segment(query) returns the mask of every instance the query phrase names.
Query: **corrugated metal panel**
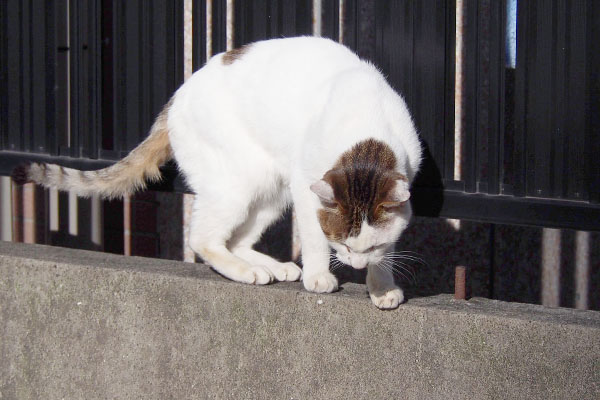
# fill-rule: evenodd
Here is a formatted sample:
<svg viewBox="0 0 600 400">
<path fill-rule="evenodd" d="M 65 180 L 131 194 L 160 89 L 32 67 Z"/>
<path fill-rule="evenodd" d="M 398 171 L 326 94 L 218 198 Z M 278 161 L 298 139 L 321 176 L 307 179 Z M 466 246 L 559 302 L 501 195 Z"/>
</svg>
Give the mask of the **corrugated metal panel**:
<svg viewBox="0 0 600 400">
<path fill-rule="evenodd" d="M 517 68 L 507 67 L 505 49 L 507 0 L 465 0 L 463 88 L 464 125 L 460 145 L 454 139 L 455 0 L 389 1 L 323 0 L 319 2 L 194 0 L 193 69 L 198 69 L 208 56 L 226 49 L 228 32 L 235 46 L 261 39 L 312 33 L 312 18 L 317 15 L 321 34 L 341 41 L 380 67 L 394 87 L 405 97 L 426 148 L 426 158 L 414 191 L 415 210 L 421 215 L 599 230 L 600 208 L 600 116 L 600 62 L 598 53 L 600 4 L 592 0 L 574 2 L 563 0 L 517 2 Z M 8 0 L 0 4 L 2 23 L 0 30 L 2 108 L 0 128 L 0 149 L 40 154 L 3 152 L 0 167 L 6 174 L 22 158 L 44 158 L 62 154 L 77 158 L 60 159 L 62 163 L 85 168 L 98 167 L 121 157 L 145 136 L 157 113 L 183 79 L 183 1 L 108 0 L 28 2 Z M 164 190 L 186 190 L 175 178 L 176 170 L 168 170 Z M 228 28 L 228 11 L 235 23 Z M 455 181 L 455 165 L 462 169 Z M 314 4 L 323 6 L 313 14 Z M 455 164 L 455 149 L 461 160 Z M 63 29 L 67 15 L 69 30 Z"/>
<path fill-rule="evenodd" d="M 249 2 L 237 1 L 234 4 L 235 23 L 234 38 L 235 47 L 256 41 L 270 38 L 289 37 L 303 35 L 310 35 L 312 30 L 311 23 L 311 19 L 312 15 L 310 6 L 310 2 L 300 2 L 287 0 L 281 1 L 275 1 L 261 0 Z"/>
<path fill-rule="evenodd" d="M 2 21 L 2 60 L 1 65 L 2 73 L 2 142 L 2 149 L 40 153 L 50 152 L 54 150 L 55 126 L 56 122 L 55 75 L 54 65 L 56 59 L 55 30 L 55 2 L 25 2 L 14 0 L 6 0 L 0 6 Z"/>
<path fill-rule="evenodd" d="M 183 81 L 183 4 L 181 0 L 165 2 L 161 1 L 133 0 L 125 2 L 117 1 L 112 3 L 113 12 L 112 19 L 113 24 L 110 40 L 114 45 L 106 51 L 111 51 L 113 64 L 103 71 L 105 80 L 112 79 L 112 112 L 114 117 L 111 131 L 109 127 L 104 127 L 114 135 L 114 149 L 118 158 L 138 144 L 146 135 L 156 116 L 172 94 Z"/>
</svg>

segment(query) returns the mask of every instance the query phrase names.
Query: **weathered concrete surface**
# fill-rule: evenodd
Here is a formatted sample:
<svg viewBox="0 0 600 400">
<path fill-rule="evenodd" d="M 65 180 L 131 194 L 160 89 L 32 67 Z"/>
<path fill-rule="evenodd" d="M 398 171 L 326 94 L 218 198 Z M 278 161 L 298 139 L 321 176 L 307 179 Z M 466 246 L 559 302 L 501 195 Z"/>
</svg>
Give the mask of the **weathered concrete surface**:
<svg viewBox="0 0 600 400">
<path fill-rule="evenodd" d="M 478 299 L 459 303 L 446 296 L 412 299 L 396 311 L 386 312 L 375 309 L 360 285 L 345 284 L 341 292 L 331 295 L 318 295 L 304 292 L 299 283 L 252 287 L 223 280 L 205 266 L 32 245 L 20 245 L 0 241 L 0 399 L 184 399 L 188 398 L 275 399 L 594 399 L 600 398 L 600 312 L 559 309 Z"/>
</svg>

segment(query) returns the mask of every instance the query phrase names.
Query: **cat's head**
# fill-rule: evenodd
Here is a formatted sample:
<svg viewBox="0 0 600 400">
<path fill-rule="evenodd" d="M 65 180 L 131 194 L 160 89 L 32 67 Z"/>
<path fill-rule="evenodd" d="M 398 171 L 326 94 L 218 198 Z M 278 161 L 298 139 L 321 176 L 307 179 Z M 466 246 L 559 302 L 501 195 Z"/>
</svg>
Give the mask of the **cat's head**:
<svg viewBox="0 0 600 400">
<path fill-rule="evenodd" d="M 318 196 L 322 206 L 318 211 L 320 225 L 332 248 L 336 251 L 338 260 L 358 270 L 379 263 L 408 225 L 412 212 L 409 200 L 410 196 L 408 178 L 394 170 L 395 158 L 387 146 L 380 142 L 373 141 L 368 143 L 356 145 L 353 149 L 343 155 L 339 162 L 318 181 L 311 185 L 311 190 Z M 361 150 L 360 145 L 370 147 L 370 151 Z"/>
</svg>

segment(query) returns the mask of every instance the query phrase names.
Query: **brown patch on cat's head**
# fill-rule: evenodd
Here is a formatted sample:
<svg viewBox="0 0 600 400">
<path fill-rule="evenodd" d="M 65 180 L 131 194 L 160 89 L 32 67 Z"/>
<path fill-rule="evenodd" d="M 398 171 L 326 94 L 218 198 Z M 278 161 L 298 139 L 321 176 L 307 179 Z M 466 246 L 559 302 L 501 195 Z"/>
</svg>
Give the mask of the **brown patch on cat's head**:
<svg viewBox="0 0 600 400">
<path fill-rule="evenodd" d="M 221 60 L 223 65 L 230 65 L 234 63 L 235 61 L 240 60 L 243 56 L 243 55 L 247 53 L 251 46 L 251 44 L 247 44 L 238 48 L 230 50 L 223 54 L 223 55 Z"/>
<path fill-rule="evenodd" d="M 330 241 L 341 241 L 351 236 L 357 236 L 360 232 L 363 221 L 367 221 L 370 225 L 375 226 L 383 224 L 389 220 L 389 207 L 396 204 L 391 197 L 397 184 L 397 180 L 407 181 L 406 177 L 395 171 L 397 162 L 394 153 L 388 145 L 374 139 L 368 139 L 357 144 L 343 154 L 333 168 L 324 175 L 323 180 L 329 184 L 333 190 L 335 201 L 318 211 L 318 217 L 323 231 Z"/>
</svg>

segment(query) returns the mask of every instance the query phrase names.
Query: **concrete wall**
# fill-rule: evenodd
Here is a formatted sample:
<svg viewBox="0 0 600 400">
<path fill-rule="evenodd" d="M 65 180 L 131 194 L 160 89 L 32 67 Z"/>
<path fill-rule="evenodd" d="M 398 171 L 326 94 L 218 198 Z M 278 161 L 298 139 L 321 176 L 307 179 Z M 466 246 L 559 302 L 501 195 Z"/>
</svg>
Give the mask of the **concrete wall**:
<svg viewBox="0 0 600 400">
<path fill-rule="evenodd" d="M 319 398 L 370 399 L 389 398 L 422 399 L 600 399 L 600 313 L 502 302 L 475 298 L 468 302 L 456 301 L 445 295 L 411 299 L 391 313 L 378 310 L 371 304 L 362 285 L 345 283 L 340 292 L 328 296 L 304 292 L 299 283 L 252 287 L 226 281 L 202 265 L 42 246 L 0 242 L 0 399 L 12 399 L 197 398 L 314 399 Z"/>
</svg>

